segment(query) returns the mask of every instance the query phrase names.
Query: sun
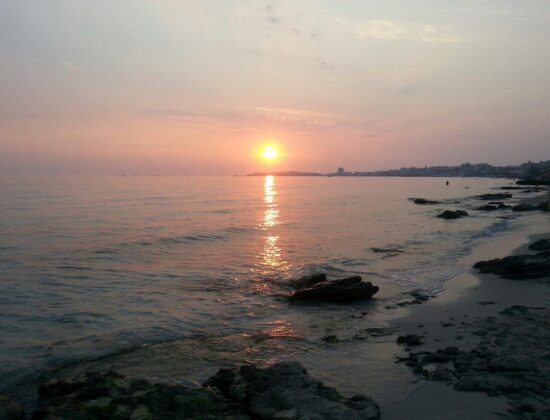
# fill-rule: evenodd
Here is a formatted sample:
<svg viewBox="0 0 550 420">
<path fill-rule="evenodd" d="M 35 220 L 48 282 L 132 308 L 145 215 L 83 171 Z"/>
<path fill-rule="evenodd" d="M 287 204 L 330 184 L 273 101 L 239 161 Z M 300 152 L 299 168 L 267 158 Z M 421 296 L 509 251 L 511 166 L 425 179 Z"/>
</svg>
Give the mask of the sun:
<svg viewBox="0 0 550 420">
<path fill-rule="evenodd" d="M 278 152 L 273 146 L 269 146 L 265 148 L 262 153 L 263 158 L 264 158 L 269 161 L 272 161 L 277 158 L 279 153 Z"/>
</svg>

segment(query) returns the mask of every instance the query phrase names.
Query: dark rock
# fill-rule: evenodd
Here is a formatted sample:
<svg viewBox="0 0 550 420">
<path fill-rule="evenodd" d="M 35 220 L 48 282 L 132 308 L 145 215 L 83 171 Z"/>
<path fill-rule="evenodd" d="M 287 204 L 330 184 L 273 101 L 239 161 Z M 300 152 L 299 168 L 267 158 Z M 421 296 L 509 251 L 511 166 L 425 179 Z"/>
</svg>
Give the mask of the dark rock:
<svg viewBox="0 0 550 420">
<path fill-rule="evenodd" d="M 25 412 L 22 406 L 8 397 L 0 394 L 0 419 L 5 420 L 25 420 Z"/>
<path fill-rule="evenodd" d="M 307 275 L 295 280 L 290 281 L 290 286 L 296 289 L 299 289 L 311 287 L 319 283 L 327 281 L 326 274 L 322 273 L 316 273 L 311 275 Z"/>
<path fill-rule="evenodd" d="M 526 203 L 522 203 L 512 207 L 512 210 L 515 212 L 531 211 L 535 211 L 540 210 L 538 206 Z"/>
<path fill-rule="evenodd" d="M 492 301 L 481 301 L 477 303 L 480 305 L 492 305 L 497 303 L 493 301 Z"/>
<path fill-rule="evenodd" d="M 492 211 L 510 208 L 513 206 L 506 205 L 502 203 L 492 204 L 494 203 L 488 203 L 490 204 L 483 205 L 476 208 L 476 210 L 483 211 Z"/>
<path fill-rule="evenodd" d="M 538 251 L 543 251 L 550 250 L 550 239 L 540 239 L 529 245 L 529 249 L 531 250 Z"/>
<path fill-rule="evenodd" d="M 421 342 L 422 337 L 417 335 L 411 334 L 409 335 L 399 336 L 396 341 L 397 343 L 398 344 L 410 346 L 418 346 L 423 344 L 422 340 Z"/>
<path fill-rule="evenodd" d="M 516 184 L 519 185 L 533 185 L 537 186 L 544 185 L 550 185 L 550 179 L 539 177 L 534 177 L 532 178 L 525 178 L 517 181 Z"/>
<path fill-rule="evenodd" d="M 435 205 L 440 204 L 440 202 L 432 200 L 429 200 L 421 198 L 416 198 L 412 200 L 415 204 L 424 205 Z"/>
<path fill-rule="evenodd" d="M 323 341 L 331 344 L 335 344 L 340 342 L 341 340 L 335 335 L 329 335 L 331 336 L 327 336 L 321 339 L 323 340 Z"/>
<path fill-rule="evenodd" d="M 277 364 L 264 370 L 251 365 L 232 369 L 221 369 L 201 387 L 191 388 L 180 385 L 155 384 L 144 380 L 129 380 L 115 373 L 89 373 L 71 380 L 51 380 L 42 382 L 38 409 L 33 414 L 32 419 L 133 419 L 196 419 L 225 419 L 229 420 L 262 419 L 266 420 L 287 419 L 378 419 L 380 414 L 378 405 L 371 399 L 365 396 L 343 397 L 335 390 L 308 376 L 306 370 L 298 363 L 289 362 Z M 10 400 L 0 396 L 0 419 L 21 420 L 25 414 Z"/>
<path fill-rule="evenodd" d="M 371 250 L 372 252 L 377 253 L 401 253 L 405 251 L 395 248 L 382 248 L 372 247 Z"/>
<path fill-rule="evenodd" d="M 430 375 L 430 379 L 436 381 L 448 382 L 452 380 L 451 372 L 450 370 L 442 366 L 437 366 L 435 370 Z"/>
<path fill-rule="evenodd" d="M 379 337 L 392 335 L 395 331 L 395 329 L 393 328 L 384 328 L 370 327 L 372 328 L 367 328 L 363 330 L 361 330 L 373 337 Z"/>
<path fill-rule="evenodd" d="M 550 307 L 530 307 L 515 305 L 502 311 L 496 316 L 490 316 L 478 320 L 472 326 L 481 338 L 471 350 L 465 350 L 454 347 L 449 347 L 432 352 L 410 353 L 408 357 L 398 358 L 398 362 L 404 363 L 417 373 L 429 380 L 446 382 L 458 390 L 483 392 L 490 396 L 506 396 L 511 404 L 511 413 L 513 418 L 524 419 L 539 419 L 548 418 L 550 403 L 550 369 L 548 347 L 550 340 L 550 331 L 548 324 L 550 317 Z"/>
<path fill-rule="evenodd" d="M 217 390 L 202 388 L 189 388 L 179 385 L 154 384 L 143 380 L 130 381 L 115 373 L 87 373 L 84 377 L 67 380 L 42 382 L 39 402 L 40 406 L 33 415 L 33 419 L 164 419 L 172 418 L 199 419 L 222 419 L 244 420 L 250 418 L 241 405 L 222 396 Z"/>
<path fill-rule="evenodd" d="M 473 197 L 480 200 L 488 201 L 501 200 L 512 198 L 513 195 L 510 193 L 494 193 L 492 194 L 484 194 L 477 196 Z"/>
<path fill-rule="evenodd" d="M 460 210 L 453 211 L 449 210 L 445 210 L 445 211 L 437 216 L 438 218 L 449 219 L 457 219 L 463 217 L 468 216 L 468 213 L 466 211 Z"/>
<path fill-rule="evenodd" d="M 486 204 L 488 205 L 483 205 L 479 207 L 476 208 L 476 210 L 485 211 L 494 211 L 499 209 L 500 208 L 494 205 L 492 205 Z"/>
<path fill-rule="evenodd" d="M 483 273 L 493 273 L 505 278 L 514 279 L 533 279 L 546 277 L 550 276 L 550 256 L 537 254 L 536 255 L 526 254 L 513 256 L 486 261 L 477 262 L 473 267 L 478 269 Z"/>
<path fill-rule="evenodd" d="M 293 301 L 322 301 L 340 303 L 345 303 L 360 300 L 370 299 L 380 289 L 369 282 L 362 282 L 361 276 L 354 276 L 348 278 L 317 283 L 312 287 L 298 290 L 288 298 Z"/>
<path fill-rule="evenodd" d="M 355 396 L 351 398 L 344 398 L 335 390 L 308 376 L 306 369 L 296 362 L 284 362 L 265 369 L 261 369 L 254 366 L 242 366 L 238 368 L 221 370 L 206 382 L 205 386 L 218 389 L 225 397 L 243 405 L 253 418 L 264 419 L 309 419 L 360 420 L 378 419 L 380 415 L 379 406 L 371 399 L 364 396 Z"/>
</svg>

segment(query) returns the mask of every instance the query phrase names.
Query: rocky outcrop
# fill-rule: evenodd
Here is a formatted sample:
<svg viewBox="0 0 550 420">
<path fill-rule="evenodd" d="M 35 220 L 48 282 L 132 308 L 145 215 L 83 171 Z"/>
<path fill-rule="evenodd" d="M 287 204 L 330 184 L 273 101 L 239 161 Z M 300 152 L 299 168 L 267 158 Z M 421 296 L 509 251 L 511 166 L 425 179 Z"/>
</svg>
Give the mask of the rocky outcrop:
<svg viewBox="0 0 550 420">
<path fill-rule="evenodd" d="M 531 211 L 538 211 L 536 210 L 548 211 L 548 201 L 537 204 L 523 203 L 521 203 L 512 207 L 512 210 L 516 212 Z"/>
<path fill-rule="evenodd" d="M 458 390 L 484 392 L 491 396 L 504 396 L 508 398 L 513 418 L 524 419 L 550 419 L 550 367 L 548 349 L 550 345 L 550 330 L 548 326 L 550 312 L 549 308 L 532 308 L 516 305 L 503 310 L 496 317 L 492 316 L 479 320 L 469 328 L 475 329 L 474 334 L 481 338 L 478 344 L 472 349 L 463 349 L 456 347 L 447 347 L 431 352 L 427 351 L 411 353 L 406 357 L 397 359 L 413 369 L 415 373 L 422 375 L 429 380 L 444 382 Z"/>
<path fill-rule="evenodd" d="M 306 287 L 296 291 L 288 297 L 292 301 L 319 301 L 339 303 L 345 303 L 354 301 L 370 299 L 380 289 L 369 282 L 362 282 L 360 275 L 337 280 L 318 282 L 311 287 Z"/>
<path fill-rule="evenodd" d="M 418 346 L 423 344 L 422 341 L 422 337 L 417 335 L 411 334 L 410 335 L 406 335 L 397 337 L 396 341 L 398 345 L 399 344 L 409 346 Z"/>
<path fill-rule="evenodd" d="M 529 245 L 529 249 L 531 250 L 538 251 L 545 251 L 550 250 L 550 239 L 540 239 Z"/>
<path fill-rule="evenodd" d="M 186 419 L 213 419 L 241 420 L 256 419 L 269 420 L 292 419 L 374 419 L 378 419 L 380 414 L 378 404 L 366 396 L 343 397 L 335 390 L 310 377 L 300 364 L 286 361 L 265 369 L 245 365 L 239 368 L 221 369 L 201 387 L 190 388 L 186 386 L 154 383 L 143 380 L 130 380 L 117 373 L 89 373 L 71 380 L 44 380 L 39 387 L 39 407 L 32 416 L 33 420 L 48 419 L 116 419 L 143 420 Z M 0 411 L 0 418 L 17 420 L 24 417 L 7 417 Z M 0 410 L 4 407 L 0 396 Z"/>
<path fill-rule="evenodd" d="M 437 201 L 420 198 L 413 198 L 412 200 L 415 204 L 422 205 L 436 205 L 441 203 Z"/>
<path fill-rule="evenodd" d="M 316 284 L 327 281 L 326 274 L 322 273 L 314 273 L 316 274 L 307 275 L 295 280 L 290 281 L 290 286 L 295 289 L 300 289 L 312 287 Z"/>
<path fill-rule="evenodd" d="M 535 211 L 539 210 L 538 206 L 526 203 L 522 203 L 512 207 L 512 210 L 515 212 L 534 211 Z"/>
<path fill-rule="evenodd" d="M 461 210 L 451 211 L 453 210 L 445 210 L 444 212 L 436 216 L 439 218 L 448 219 L 457 219 L 463 217 L 468 216 L 468 212 Z"/>
<path fill-rule="evenodd" d="M 23 420 L 26 418 L 24 410 L 22 406 L 7 396 L 0 394 L 0 419 L 5 420 Z"/>
<path fill-rule="evenodd" d="M 509 193 L 493 193 L 489 194 L 484 194 L 473 197 L 476 199 L 487 201 L 500 200 L 508 199 L 513 197 L 513 194 Z"/>
<path fill-rule="evenodd" d="M 180 385 L 173 386 L 162 384 L 154 384 L 144 380 L 129 380 L 114 372 L 108 373 L 87 373 L 82 377 L 69 380 L 54 380 L 41 383 L 39 389 L 40 403 L 41 407 L 33 415 L 33 419 L 162 419 L 176 418 L 195 419 L 215 419 L 220 418 L 236 420 L 251 419 L 241 405 L 226 398 L 218 390 L 203 388 L 190 388 Z"/>
<path fill-rule="evenodd" d="M 536 279 L 550 276 L 550 255 L 545 252 L 537 254 L 528 254 L 511 256 L 485 261 L 478 262 L 473 266 L 483 273 L 493 273 L 505 278 L 521 280 L 526 279 Z"/>
<path fill-rule="evenodd" d="M 301 419 L 360 420 L 378 419 L 380 415 L 379 407 L 372 399 L 360 395 L 349 398 L 342 397 L 337 391 L 308 376 L 306 369 L 298 363 L 290 362 L 277 364 L 264 370 L 253 366 L 241 366 L 240 368 L 222 369 L 204 384 L 207 388 L 219 390 L 227 399 L 240 403 L 253 418 L 262 419 Z"/>
</svg>

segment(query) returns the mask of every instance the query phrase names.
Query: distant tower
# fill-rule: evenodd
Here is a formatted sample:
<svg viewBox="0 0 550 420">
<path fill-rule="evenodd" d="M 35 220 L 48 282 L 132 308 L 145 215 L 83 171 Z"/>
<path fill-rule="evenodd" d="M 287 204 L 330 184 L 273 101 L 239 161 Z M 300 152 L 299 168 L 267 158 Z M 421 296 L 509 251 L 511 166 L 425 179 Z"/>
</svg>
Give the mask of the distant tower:
<svg viewBox="0 0 550 420">
<path fill-rule="evenodd" d="M 345 172 L 343 167 L 339 167 L 337 173 L 340 175 L 344 174 L 344 172 Z"/>
</svg>

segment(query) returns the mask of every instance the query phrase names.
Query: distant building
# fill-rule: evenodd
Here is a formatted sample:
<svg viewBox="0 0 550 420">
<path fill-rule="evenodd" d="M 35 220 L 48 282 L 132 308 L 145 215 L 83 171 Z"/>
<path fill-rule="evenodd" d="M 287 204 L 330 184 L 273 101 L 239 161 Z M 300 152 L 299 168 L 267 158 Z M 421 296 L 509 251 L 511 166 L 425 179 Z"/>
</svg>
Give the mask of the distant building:
<svg viewBox="0 0 550 420">
<path fill-rule="evenodd" d="M 337 172 L 340 176 L 341 175 L 345 173 L 345 171 L 343 167 L 339 167 Z"/>
</svg>

